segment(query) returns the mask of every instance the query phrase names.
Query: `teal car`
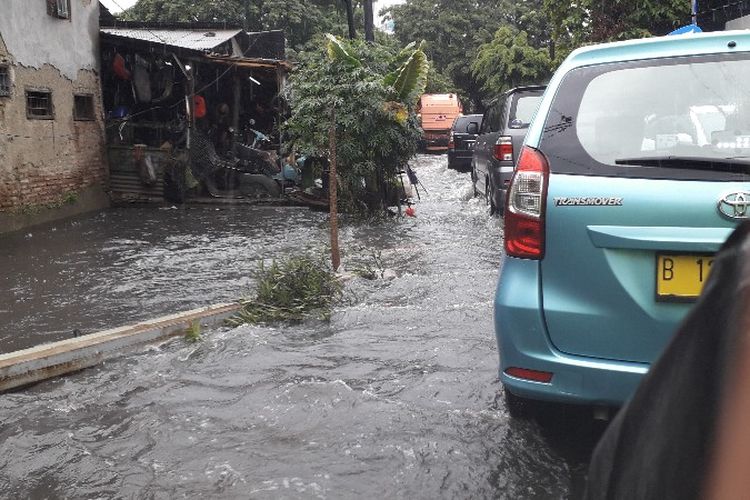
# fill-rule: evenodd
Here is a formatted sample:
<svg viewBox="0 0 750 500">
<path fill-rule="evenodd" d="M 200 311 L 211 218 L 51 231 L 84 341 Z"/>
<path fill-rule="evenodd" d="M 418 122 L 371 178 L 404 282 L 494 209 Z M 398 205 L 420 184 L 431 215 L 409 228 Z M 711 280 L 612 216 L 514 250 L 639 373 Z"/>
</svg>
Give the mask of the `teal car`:
<svg viewBox="0 0 750 500">
<path fill-rule="evenodd" d="M 618 407 L 629 398 L 696 299 L 711 269 L 712 257 L 739 222 L 750 215 L 750 32 L 717 32 L 627 41 L 582 48 L 572 53 L 553 76 L 530 127 L 511 182 L 505 208 L 505 248 L 495 300 L 494 321 L 500 359 L 500 379 L 510 406 L 528 399 Z"/>
</svg>

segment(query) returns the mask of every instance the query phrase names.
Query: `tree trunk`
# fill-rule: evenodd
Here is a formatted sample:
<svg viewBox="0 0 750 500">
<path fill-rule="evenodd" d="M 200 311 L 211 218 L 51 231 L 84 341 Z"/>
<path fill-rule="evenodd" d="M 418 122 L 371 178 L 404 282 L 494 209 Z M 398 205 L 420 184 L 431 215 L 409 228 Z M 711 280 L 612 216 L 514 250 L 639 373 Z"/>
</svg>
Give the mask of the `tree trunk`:
<svg viewBox="0 0 750 500">
<path fill-rule="evenodd" d="M 373 4 L 373 0 L 364 0 L 364 17 L 365 39 L 368 42 L 375 42 L 374 33 L 374 21 Z"/>
<path fill-rule="evenodd" d="M 347 20 L 349 32 L 349 38 L 353 40 L 356 38 L 355 22 L 354 17 L 354 13 L 353 0 L 342 0 L 344 1 L 347 13 Z"/>
<path fill-rule="evenodd" d="M 247 31 L 251 31 L 250 23 L 251 15 L 251 0 L 245 0 L 244 5 L 244 21 L 243 26 L 246 32 Z"/>
</svg>

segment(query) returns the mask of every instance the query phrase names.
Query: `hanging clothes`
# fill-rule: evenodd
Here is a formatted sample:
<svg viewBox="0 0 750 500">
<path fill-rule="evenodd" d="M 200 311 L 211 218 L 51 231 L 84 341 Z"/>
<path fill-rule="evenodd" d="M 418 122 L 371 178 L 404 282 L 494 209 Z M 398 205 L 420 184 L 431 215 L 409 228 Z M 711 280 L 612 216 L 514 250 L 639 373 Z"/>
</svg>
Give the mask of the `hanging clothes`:
<svg viewBox="0 0 750 500">
<path fill-rule="evenodd" d="M 151 85 L 149 71 L 149 63 L 143 58 L 137 55 L 136 54 L 133 75 L 133 83 L 138 101 L 142 103 L 150 103 L 152 99 L 151 90 Z"/>
<path fill-rule="evenodd" d="M 196 118 L 202 118 L 206 116 L 207 112 L 207 108 L 205 100 L 202 96 L 198 95 L 194 95 L 194 112 Z"/>
<path fill-rule="evenodd" d="M 115 53 L 112 64 L 112 69 L 116 76 L 123 80 L 131 80 L 131 73 L 126 67 L 126 63 L 124 57 L 118 53 Z"/>
</svg>

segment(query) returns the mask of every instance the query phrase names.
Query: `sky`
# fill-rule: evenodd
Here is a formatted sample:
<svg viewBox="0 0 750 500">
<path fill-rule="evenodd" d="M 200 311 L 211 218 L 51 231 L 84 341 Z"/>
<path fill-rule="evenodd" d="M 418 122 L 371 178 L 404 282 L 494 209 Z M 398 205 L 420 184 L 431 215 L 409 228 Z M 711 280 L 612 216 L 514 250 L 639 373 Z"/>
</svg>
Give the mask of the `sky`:
<svg viewBox="0 0 750 500">
<path fill-rule="evenodd" d="M 138 0 L 101 0 L 102 4 L 106 7 L 113 13 L 117 13 L 134 5 Z M 394 4 L 402 3 L 406 0 L 375 0 L 375 4 L 374 6 L 376 13 L 382 9 Z"/>
<path fill-rule="evenodd" d="M 100 0 L 103 5 L 109 10 L 113 13 L 118 13 L 125 9 L 126 9 L 137 3 L 137 0 Z"/>
</svg>

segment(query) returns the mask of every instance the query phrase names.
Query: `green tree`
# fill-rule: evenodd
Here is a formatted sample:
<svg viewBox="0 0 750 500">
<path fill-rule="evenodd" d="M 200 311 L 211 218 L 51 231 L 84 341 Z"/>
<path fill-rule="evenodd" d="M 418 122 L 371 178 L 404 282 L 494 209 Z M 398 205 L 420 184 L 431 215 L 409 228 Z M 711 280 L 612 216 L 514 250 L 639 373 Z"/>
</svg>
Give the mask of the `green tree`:
<svg viewBox="0 0 750 500">
<path fill-rule="evenodd" d="M 450 79 L 454 84 L 454 91 L 458 90 L 460 95 L 468 96 L 474 108 L 481 109 L 483 102 L 501 91 L 487 88 L 474 75 L 471 67 L 481 45 L 491 42 L 499 26 L 509 26 L 526 31 L 529 43 L 536 48 L 547 46 L 549 39 L 547 34 L 546 21 L 540 14 L 542 10 L 542 0 L 485 0 L 473 2 L 461 2 L 453 0 L 407 0 L 404 4 L 391 7 L 385 12 L 394 22 L 395 35 L 402 44 L 417 39 L 423 39 L 427 41 L 426 52 L 435 65 L 437 72 Z"/>
<path fill-rule="evenodd" d="M 225 22 L 241 26 L 251 31 L 273 30 L 278 29 L 285 32 L 289 46 L 296 50 L 312 39 L 315 35 L 330 32 L 343 35 L 346 30 L 346 0 L 160 0 L 139 0 L 137 4 L 123 13 L 122 19 L 155 22 Z"/>
<path fill-rule="evenodd" d="M 676 28 L 690 21 L 690 3 L 682 0 L 640 0 L 636 1 L 614 0 L 589 0 L 592 25 L 591 39 L 596 42 L 666 34 Z"/>
<path fill-rule="evenodd" d="M 577 0 L 568 4 L 553 0 L 544 0 L 543 11 L 553 28 L 551 34 L 559 53 L 557 60 L 575 48 L 588 43 L 595 43 L 666 34 L 676 28 L 689 22 L 690 18 L 690 3 L 683 0 Z"/>
<path fill-rule="evenodd" d="M 482 85 L 486 91 L 491 92 L 503 91 L 516 86 L 525 84 L 542 83 L 548 79 L 553 69 L 548 50 L 535 48 L 528 43 L 528 36 L 526 32 L 515 30 L 507 26 L 503 26 L 497 30 L 492 41 L 479 47 L 478 54 L 472 65 L 472 73 Z"/>
<path fill-rule="evenodd" d="M 455 85 L 450 78 L 446 77 L 443 73 L 438 72 L 434 64 L 430 64 L 427 86 L 425 92 L 432 94 L 458 92 Z M 459 96 L 464 99 L 467 97 L 459 92 Z"/>
<path fill-rule="evenodd" d="M 197 2 L 189 0 L 140 0 L 132 7 L 124 11 L 121 17 L 126 20 L 132 20 L 154 22 L 204 22 L 215 21 L 242 24 L 245 20 L 246 15 L 258 16 L 259 12 L 256 3 L 249 2 L 245 5 L 241 0 L 220 0 Z"/>
<path fill-rule="evenodd" d="M 285 126 L 298 153 L 327 157 L 331 110 L 335 107 L 338 169 L 341 186 L 341 200 L 343 208 L 350 211 L 376 212 L 382 205 L 383 185 L 394 185 L 400 168 L 415 154 L 420 132 L 415 112 L 417 98 L 424 90 L 427 73 L 427 60 L 423 52 L 414 45 L 398 53 L 381 44 L 367 44 L 361 41 L 349 43 L 330 38 L 326 49 L 300 53 L 298 66 L 290 79 L 289 96 L 292 114 Z"/>
</svg>

